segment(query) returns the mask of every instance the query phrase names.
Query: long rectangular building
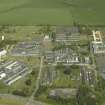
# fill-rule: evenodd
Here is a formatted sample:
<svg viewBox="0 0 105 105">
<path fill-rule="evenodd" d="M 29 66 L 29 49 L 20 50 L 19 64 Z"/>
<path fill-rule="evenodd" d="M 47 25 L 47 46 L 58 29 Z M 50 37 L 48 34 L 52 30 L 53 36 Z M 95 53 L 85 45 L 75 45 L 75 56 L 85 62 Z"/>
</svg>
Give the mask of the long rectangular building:
<svg viewBox="0 0 105 105">
<path fill-rule="evenodd" d="M 38 55 L 36 56 L 40 55 L 40 48 L 41 50 L 40 46 L 40 42 L 34 41 L 30 42 L 21 42 L 16 45 L 11 52 L 12 55 L 15 56 L 35 56 Z"/>
<path fill-rule="evenodd" d="M 16 61 L 8 61 L 10 62 L 6 62 L 3 64 L 2 65 L 0 69 L 0 80 L 3 80 L 5 84 L 10 85 L 17 81 L 18 80 L 31 72 L 31 70 L 28 70 L 28 68 L 24 63 Z"/>
</svg>

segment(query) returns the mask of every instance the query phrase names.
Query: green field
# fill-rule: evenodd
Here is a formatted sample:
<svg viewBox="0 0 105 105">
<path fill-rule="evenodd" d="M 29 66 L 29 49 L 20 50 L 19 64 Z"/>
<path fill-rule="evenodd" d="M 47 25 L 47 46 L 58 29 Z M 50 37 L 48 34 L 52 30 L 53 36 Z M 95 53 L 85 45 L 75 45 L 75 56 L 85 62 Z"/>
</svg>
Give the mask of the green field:
<svg viewBox="0 0 105 105">
<path fill-rule="evenodd" d="M 99 1 L 101 0 L 72 0 L 73 5 L 72 7 L 72 11 L 74 19 L 76 23 L 83 24 L 88 25 L 86 24 L 91 25 L 105 25 L 105 13 L 104 15 L 105 11 L 104 4 L 105 4 L 105 0 Z M 67 0 L 69 1 L 71 0 Z"/>
<path fill-rule="evenodd" d="M 0 24 L 7 24 L 24 25 L 31 25 L 48 24 L 57 25 L 55 24 L 62 25 L 70 25 L 68 24 L 72 25 L 73 23 L 72 17 L 70 11 L 70 7 L 69 7 L 65 4 L 61 2 L 59 1 L 61 0 L 8 0 L 10 1 L 6 0 L 0 0 Z"/>
<path fill-rule="evenodd" d="M 42 24 L 59 25 L 73 25 L 74 22 L 78 24 L 91 25 L 105 25 L 105 13 L 104 15 L 105 10 L 104 6 L 105 2 L 105 0 L 101 1 L 97 0 L 0 0 L 0 23 L 1 25 L 5 24 L 22 25 L 38 25 Z"/>
<path fill-rule="evenodd" d="M 0 100 L 0 104 L 3 105 L 26 105 L 21 102 L 18 101 L 20 100 L 14 100 L 6 98 L 1 98 Z"/>
</svg>

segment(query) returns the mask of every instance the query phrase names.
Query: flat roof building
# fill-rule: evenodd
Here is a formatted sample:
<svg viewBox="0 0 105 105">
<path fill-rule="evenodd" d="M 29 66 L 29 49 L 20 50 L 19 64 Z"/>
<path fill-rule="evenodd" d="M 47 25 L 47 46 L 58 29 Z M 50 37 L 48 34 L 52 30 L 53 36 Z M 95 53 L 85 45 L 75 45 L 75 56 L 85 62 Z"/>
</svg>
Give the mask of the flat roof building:
<svg viewBox="0 0 105 105">
<path fill-rule="evenodd" d="M 40 46 L 40 42 L 34 41 L 30 42 L 21 42 L 16 45 L 11 52 L 12 55 L 15 56 L 33 56 L 40 55 L 40 50 L 41 50 Z"/>
<path fill-rule="evenodd" d="M 60 28 L 60 26 L 56 28 L 56 41 L 59 42 L 64 42 L 65 44 L 69 44 L 69 42 L 78 41 L 80 40 L 80 35 L 77 27 L 65 27 L 61 26 Z"/>
<path fill-rule="evenodd" d="M 102 35 L 100 31 L 94 31 L 93 29 L 92 33 L 93 31 L 93 38 L 94 40 L 92 42 L 93 47 L 92 45 L 93 49 L 93 52 L 96 54 L 100 54 L 105 53 L 105 44 L 104 44 L 102 39 Z"/>
<path fill-rule="evenodd" d="M 2 67 L 0 69 L 0 79 L 3 80 L 4 83 L 8 85 L 10 85 L 17 81 L 19 79 L 23 77 L 31 72 L 31 70 L 28 70 L 28 68 L 24 63 L 16 61 L 8 61 L 10 62 L 6 62 L 1 65 Z"/>
<path fill-rule="evenodd" d="M 54 98 L 54 99 L 57 98 L 68 99 L 73 97 L 76 96 L 77 92 L 77 89 L 73 88 L 72 89 L 70 88 L 63 88 L 65 89 L 59 88 L 58 88 L 51 90 L 49 93 L 49 97 Z"/>
<path fill-rule="evenodd" d="M 50 51 L 46 53 L 46 57 L 45 57 L 49 64 L 54 63 L 58 64 L 56 63 L 70 64 L 75 64 L 80 62 L 78 54 L 71 49 L 69 48 L 63 48 L 58 50 L 52 51 Z"/>
<path fill-rule="evenodd" d="M 5 56 L 7 53 L 7 51 L 3 49 L 0 49 L 0 57 Z"/>
</svg>

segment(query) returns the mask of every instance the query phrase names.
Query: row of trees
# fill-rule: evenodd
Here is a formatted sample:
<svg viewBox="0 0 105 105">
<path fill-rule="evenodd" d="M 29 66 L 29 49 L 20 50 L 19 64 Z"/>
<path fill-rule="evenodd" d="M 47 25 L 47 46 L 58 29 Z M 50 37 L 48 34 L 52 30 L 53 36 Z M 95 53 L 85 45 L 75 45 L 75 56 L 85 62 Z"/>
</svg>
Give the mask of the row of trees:
<svg viewBox="0 0 105 105">
<path fill-rule="evenodd" d="M 103 101 L 103 99 L 102 95 L 98 92 L 97 92 L 93 89 L 88 86 L 84 85 L 81 85 L 78 90 L 77 95 L 76 99 L 77 97 L 77 101 L 78 105 L 101 105 Z"/>
</svg>

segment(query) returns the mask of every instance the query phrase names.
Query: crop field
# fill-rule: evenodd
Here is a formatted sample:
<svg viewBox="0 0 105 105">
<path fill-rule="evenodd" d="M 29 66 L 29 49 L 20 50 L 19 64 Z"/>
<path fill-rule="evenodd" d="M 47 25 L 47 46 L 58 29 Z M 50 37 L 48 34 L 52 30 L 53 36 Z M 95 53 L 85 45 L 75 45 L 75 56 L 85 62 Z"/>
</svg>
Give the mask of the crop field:
<svg viewBox="0 0 105 105">
<path fill-rule="evenodd" d="M 100 0 L 102 1 L 96 0 L 72 0 L 73 5 L 72 7 L 72 11 L 75 22 L 79 24 L 92 25 L 105 25 L 105 13 L 104 15 L 105 11 L 104 4 L 105 4 L 105 0 Z M 71 0 L 67 0 L 69 1 Z"/>
<path fill-rule="evenodd" d="M 5 24 L 26 25 L 49 24 L 54 25 L 58 24 L 59 25 L 64 25 L 68 24 L 72 25 L 73 23 L 72 18 L 69 7 L 67 7 L 67 5 L 61 2 L 59 1 L 61 0 L 8 0 L 10 1 L 6 0 L 0 0 L 0 24 Z"/>
<path fill-rule="evenodd" d="M 100 1 L 98 0 L 0 0 L 0 23 L 1 25 L 5 24 L 22 25 L 38 25 L 42 24 L 59 25 L 73 25 L 74 22 L 78 24 L 91 25 L 105 25 L 105 7 L 104 9 L 105 0 Z"/>
</svg>

